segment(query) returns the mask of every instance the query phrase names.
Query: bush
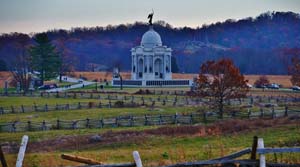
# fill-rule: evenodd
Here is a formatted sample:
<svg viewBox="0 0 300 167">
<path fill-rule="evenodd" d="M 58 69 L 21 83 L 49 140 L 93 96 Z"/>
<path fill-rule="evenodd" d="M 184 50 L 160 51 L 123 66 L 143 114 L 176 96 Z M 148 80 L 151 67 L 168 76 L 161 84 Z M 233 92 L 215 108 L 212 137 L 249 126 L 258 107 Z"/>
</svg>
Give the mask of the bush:
<svg viewBox="0 0 300 167">
<path fill-rule="evenodd" d="M 115 107 L 124 107 L 124 102 L 122 101 L 116 101 L 114 104 Z"/>
</svg>

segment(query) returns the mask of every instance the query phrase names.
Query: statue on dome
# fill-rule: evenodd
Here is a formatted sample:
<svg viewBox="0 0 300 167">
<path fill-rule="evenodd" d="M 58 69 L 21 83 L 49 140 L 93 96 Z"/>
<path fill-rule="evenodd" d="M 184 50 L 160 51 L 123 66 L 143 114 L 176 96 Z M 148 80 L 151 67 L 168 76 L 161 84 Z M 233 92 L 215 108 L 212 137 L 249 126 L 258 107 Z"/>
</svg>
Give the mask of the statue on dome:
<svg viewBox="0 0 300 167">
<path fill-rule="evenodd" d="M 149 21 L 149 25 L 153 25 L 152 20 L 154 13 L 153 8 L 152 10 L 152 14 L 151 12 L 148 16 Z"/>
</svg>

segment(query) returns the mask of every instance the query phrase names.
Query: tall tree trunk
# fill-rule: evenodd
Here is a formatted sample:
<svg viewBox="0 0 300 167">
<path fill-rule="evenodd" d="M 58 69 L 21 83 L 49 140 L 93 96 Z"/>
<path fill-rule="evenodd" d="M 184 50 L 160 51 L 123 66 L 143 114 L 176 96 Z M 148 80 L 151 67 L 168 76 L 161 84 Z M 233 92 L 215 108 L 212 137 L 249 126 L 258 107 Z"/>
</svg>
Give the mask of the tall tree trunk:
<svg viewBox="0 0 300 167">
<path fill-rule="evenodd" d="M 224 107 L 223 102 L 223 98 L 220 98 L 218 107 L 219 111 L 219 115 L 222 120 L 223 118 Z"/>
<path fill-rule="evenodd" d="M 59 81 L 61 84 L 62 80 L 62 72 L 60 72 L 59 75 Z"/>
<path fill-rule="evenodd" d="M 41 84 L 44 85 L 44 71 L 42 69 L 41 74 Z"/>
</svg>

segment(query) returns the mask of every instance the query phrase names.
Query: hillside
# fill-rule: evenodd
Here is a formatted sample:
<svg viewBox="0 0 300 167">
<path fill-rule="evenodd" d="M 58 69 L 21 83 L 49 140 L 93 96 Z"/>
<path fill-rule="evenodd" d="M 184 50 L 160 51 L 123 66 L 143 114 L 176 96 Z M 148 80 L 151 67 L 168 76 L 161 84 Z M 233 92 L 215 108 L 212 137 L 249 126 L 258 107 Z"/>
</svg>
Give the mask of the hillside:
<svg viewBox="0 0 300 167">
<path fill-rule="evenodd" d="M 228 57 L 233 59 L 236 64 L 244 74 L 286 74 L 287 69 L 286 65 L 291 55 L 291 50 L 300 50 L 300 15 L 292 12 L 268 12 L 251 19 L 251 17 L 239 20 L 228 20 L 209 25 L 204 25 L 200 28 L 193 29 L 188 27 L 180 28 L 175 28 L 163 21 L 157 21 L 153 28 L 160 34 L 164 45 L 170 46 L 173 50 L 173 55 L 176 59 L 179 67 L 179 72 L 192 73 L 197 73 L 202 62 L 206 60 L 217 59 L 221 57 Z M 146 23 L 137 22 L 132 24 L 102 27 L 80 28 L 75 28 L 71 30 L 52 30 L 47 32 L 50 38 L 57 47 L 73 64 L 76 70 L 81 71 L 86 71 L 106 69 L 111 69 L 115 64 L 120 64 L 123 71 L 129 71 L 131 66 L 130 51 L 131 47 L 138 45 L 144 32 L 148 31 L 148 27 Z M 7 67 L 10 67 L 17 55 L 21 54 L 26 47 L 33 44 L 32 36 L 27 34 L 12 33 L 0 35 L 0 64 L 4 61 Z"/>
</svg>

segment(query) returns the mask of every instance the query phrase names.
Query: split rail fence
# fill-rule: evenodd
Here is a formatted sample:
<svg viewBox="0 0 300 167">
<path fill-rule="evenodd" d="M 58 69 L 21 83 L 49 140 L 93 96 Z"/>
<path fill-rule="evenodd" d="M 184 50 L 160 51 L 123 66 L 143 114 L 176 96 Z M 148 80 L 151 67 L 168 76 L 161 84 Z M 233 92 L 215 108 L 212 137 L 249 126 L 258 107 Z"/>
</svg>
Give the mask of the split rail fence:
<svg viewBox="0 0 300 167">
<path fill-rule="evenodd" d="M 144 126 L 163 125 L 180 124 L 184 125 L 202 123 L 206 123 L 218 120 L 220 119 L 218 114 L 214 112 L 206 112 L 202 113 L 179 114 L 167 115 L 133 115 L 121 116 L 110 118 L 102 118 L 98 119 L 94 118 L 90 118 L 75 120 L 54 120 L 38 122 L 39 121 L 19 121 L 4 123 L 0 123 L 0 132 L 9 132 L 32 131 L 43 131 L 57 129 L 82 129 L 95 128 L 118 127 L 125 127 Z M 226 113 L 222 119 L 230 119 L 239 118 L 243 119 L 262 118 L 274 118 L 288 116 L 300 115 L 300 112 L 297 110 L 263 110 L 259 112 L 248 112 Z"/>
</svg>

